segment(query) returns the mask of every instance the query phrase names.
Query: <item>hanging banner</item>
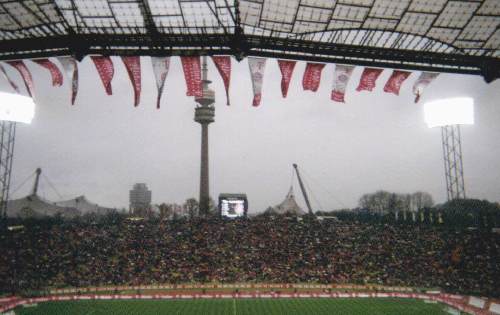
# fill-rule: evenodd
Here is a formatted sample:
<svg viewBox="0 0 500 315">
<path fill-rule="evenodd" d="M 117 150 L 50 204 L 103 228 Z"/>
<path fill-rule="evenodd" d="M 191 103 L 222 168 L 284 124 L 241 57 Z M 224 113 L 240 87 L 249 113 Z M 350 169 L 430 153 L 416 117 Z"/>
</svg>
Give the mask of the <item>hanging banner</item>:
<svg viewBox="0 0 500 315">
<path fill-rule="evenodd" d="M 111 82 L 113 78 L 114 74 L 114 68 L 113 63 L 110 57 L 106 56 L 91 56 L 92 61 L 93 61 L 98 72 L 105 89 L 107 95 L 112 95 L 112 89 Z"/>
<path fill-rule="evenodd" d="M 303 90 L 309 90 L 315 92 L 318 90 L 320 84 L 321 76 L 322 71 L 325 65 L 326 64 L 316 63 L 307 63 L 302 82 L 303 88 Z"/>
<path fill-rule="evenodd" d="M 52 79 L 52 86 L 61 86 L 63 83 L 63 76 L 61 72 L 57 66 L 52 62 L 50 60 L 45 58 L 46 59 L 33 59 L 32 61 L 45 68 L 50 72 Z"/>
<path fill-rule="evenodd" d="M 377 78 L 378 78 L 381 73 L 382 73 L 383 69 L 375 68 L 364 68 L 363 73 L 362 73 L 358 87 L 355 89 L 358 91 L 366 90 L 368 91 L 372 91 L 375 87 Z"/>
<path fill-rule="evenodd" d="M 3 75 L 8 82 L 14 90 L 18 93 L 20 93 L 20 91 L 17 85 L 11 80 L 6 71 L 4 67 L 0 64 L 0 70 L 3 74 Z"/>
<path fill-rule="evenodd" d="M 58 59 L 62 66 L 67 76 L 67 78 L 71 80 L 71 104 L 74 105 L 74 104 L 78 90 L 78 79 L 79 81 L 78 72 L 78 68 L 76 60 L 72 57 L 58 57 Z"/>
<path fill-rule="evenodd" d="M 231 73 L 231 60 L 230 56 L 212 56 L 212 59 L 217 69 L 223 80 L 225 88 L 226 94 L 227 105 L 230 105 L 229 96 L 229 89 Z"/>
<path fill-rule="evenodd" d="M 422 72 L 421 74 L 413 86 L 413 92 L 416 96 L 415 101 L 416 104 L 418 102 L 423 91 L 439 74 L 439 73 L 426 72 Z"/>
<path fill-rule="evenodd" d="M 19 60 L 17 61 L 8 61 L 7 63 L 16 69 L 20 74 L 25 84 L 26 89 L 30 97 L 34 98 L 34 86 L 32 76 L 29 70 L 26 66 L 23 61 Z"/>
<path fill-rule="evenodd" d="M 390 77 L 386 83 L 383 90 L 388 93 L 392 93 L 396 95 L 399 95 L 399 93 L 401 86 L 406 79 L 410 76 L 411 72 L 406 71 L 394 70 L 393 71 Z"/>
<path fill-rule="evenodd" d="M 335 68 L 333 84 L 331 94 L 331 100 L 344 103 L 345 102 L 344 98 L 347 85 L 349 81 L 355 66 L 345 65 L 336 65 Z"/>
<path fill-rule="evenodd" d="M 169 69 L 170 61 L 170 57 L 151 57 L 153 72 L 155 76 L 158 94 L 157 95 L 157 108 L 160 109 L 160 102 L 165 82 Z"/>
<path fill-rule="evenodd" d="M 295 65 L 296 65 L 296 61 L 288 60 L 278 60 L 278 64 L 281 72 L 282 77 L 281 82 L 281 90 L 283 98 L 287 97 L 288 90 L 291 79 Z"/>
<path fill-rule="evenodd" d="M 201 73 L 200 56 L 180 56 L 183 69 L 185 79 L 187 87 L 186 95 L 189 96 L 202 97 L 203 93 L 202 91 L 201 78 Z"/>
<path fill-rule="evenodd" d="M 266 62 L 267 59 L 264 58 L 248 57 L 248 61 L 251 77 L 254 95 L 252 105 L 256 107 L 260 105 L 261 102 L 263 78 Z"/>
<path fill-rule="evenodd" d="M 134 106 L 138 106 L 140 102 L 141 86 L 141 64 L 139 56 L 122 56 L 121 58 L 125 66 L 134 89 Z"/>
</svg>

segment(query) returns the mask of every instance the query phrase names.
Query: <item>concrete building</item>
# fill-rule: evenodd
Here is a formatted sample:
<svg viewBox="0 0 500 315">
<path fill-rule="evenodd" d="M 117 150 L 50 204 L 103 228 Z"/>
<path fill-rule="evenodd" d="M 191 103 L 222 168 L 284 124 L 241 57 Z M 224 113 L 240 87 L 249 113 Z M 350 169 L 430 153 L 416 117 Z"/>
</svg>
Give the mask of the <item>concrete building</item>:
<svg viewBox="0 0 500 315">
<path fill-rule="evenodd" d="M 147 213 L 151 206 L 152 194 L 145 183 L 135 183 L 132 189 L 129 193 L 130 207 L 130 211 L 137 214 Z"/>
</svg>

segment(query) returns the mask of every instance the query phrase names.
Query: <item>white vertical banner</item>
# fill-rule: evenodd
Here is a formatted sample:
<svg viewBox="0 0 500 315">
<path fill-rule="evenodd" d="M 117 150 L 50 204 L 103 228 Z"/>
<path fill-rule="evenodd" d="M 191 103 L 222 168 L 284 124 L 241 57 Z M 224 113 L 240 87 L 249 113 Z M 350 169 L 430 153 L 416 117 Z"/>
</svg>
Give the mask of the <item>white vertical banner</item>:
<svg viewBox="0 0 500 315">
<path fill-rule="evenodd" d="M 154 75 L 156 80 L 157 89 L 158 93 L 157 98 L 157 108 L 160 108 L 160 101 L 163 91 L 166 78 L 168 74 L 170 62 L 170 57 L 151 57 L 152 66 Z"/>
<path fill-rule="evenodd" d="M 252 81 L 252 83 L 254 96 L 253 100 L 252 105 L 256 107 L 260 105 L 264 72 L 267 58 L 266 60 L 265 58 L 247 57 Z"/>
<path fill-rule="evenodd" d="M 72 57 L 58 57 L 58 60 L 61 64 L 66 74 L 68 79 L 71 80 L 71 104 L 74 105 L 74 104 L 78 90 L 78 68 L 76 60 Z"/>
<path fill-rule="evenodd" d="M 426 72 L 422 72 L 421 74 L 413 86 L 413 93 L 416 95 L 415 102 L 416 104 L 419 100 L 422 94 L 424 89 L 440 74 L 438 73 Z"/>
<path fill-rule="evenodd" d="M 346 88 L 355 67 L 348 65 L 336 65 L 335 68 L 333 84 L 331 94 L 331 100 L 344 103 L 345 101 L 344 99 Z"/>
</svg>

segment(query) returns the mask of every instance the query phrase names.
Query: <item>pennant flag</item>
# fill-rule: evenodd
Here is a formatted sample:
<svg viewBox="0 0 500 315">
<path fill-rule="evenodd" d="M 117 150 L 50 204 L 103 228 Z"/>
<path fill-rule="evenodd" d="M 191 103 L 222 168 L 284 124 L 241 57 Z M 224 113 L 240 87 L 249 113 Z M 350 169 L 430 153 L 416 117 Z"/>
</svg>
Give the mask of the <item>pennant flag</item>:
<svg viewBox="0 0 500 315">
<path fill-rule="evenodd" d="M 353 71 L 355 67 L 348 65 L 336 65 L 334 74 L 334 78 L 333 85 L 331 93 L 331 100 L 344 103 L 344 99 L 346 88 Z"/>
<path fill-rule="evenodd" d="M 223 80 L 225 88 L 226 94 L 227 105 L 230 105 L 229 96 L 229 89 L 231 73 L 231 60 L 230 56 L 212 56 L 212 59 L 217 69 Z"/>
<path fill-rule="evenodd" d="M 252 105 L 256 107 L 260 105 L 261 99 L 262 88 L 263 78 L 266 62 L 267 59 L 264 58 L 248 57 L 248 61 L 252 82 L 254 96 L 253 100 Z"/>
<path fill-rule="evenodd" d="M 414 84 L 413 88 L 413 92 L 416 96 L 415 101 L 416 104 L 418 102 L 423 91 L 439 74 L 440 73 L 422 72 L 418 79 L 417 80 Z"/>
<path fill-rule="evenodd" d="M 186 95 L 189 96 L 202 97 L 203 95 L 202 87 L 201 82 L 201 73 L 200 56 L 181 56 L 181 60 L 184 74 L 187 87 L 187 91 Z"/>
<path fill-rule="evenodd" d="M 151 57 L 152 66 L 156 81 L 158 93 L 157 96 L 157 107 L 159 110 L 160 106 L 160 101 L 164 86 L 165 81 L 169 70 L 170 61 L 170 57 Z"/>
<path fill-rule="evenodd" d="M 58 59 L 62 66 L 66 74 L 68 79 L 71 79 L 71 104 L 74 105 L 74 104 L 78 90 L 78 79 L 79 81 L 78 72 L 78 68 L 77 63 L 73 57 L 58 57 Z"/>
<path fill-rule="evenodd" d="M 375 68 L 364 68 L 363 73 L 362 73 L 358 87 L 355 89 L 358 91 L 366 90 L 371 91 L 375 88 L 375 84 L 377 79 L 381 73 L 382 73 L 383 69 Z"/>
<path fill-rule="evenodd" d="M 317 63 L 307 63 L 302 82 L 303 88 L 305 90 L 310 90 L 314 92 L 318 90 L 320 84 L 321 74 L 325 64 Z"/>
<path fill-rule="evenodd" d="M 45 68 L 50 72 L 52 79 L 52 85 L 55 86 L 61 86 L 63 83 L 63 76 L 61 72 L 57 66 L 52 62 L 48 59 L 44 58 L 46 59 L 37 59 L 31 60 L 35 63 Z"/>
<path fill-rule="evenodd" d="M 19 72 L 23 79 L 25 84 L 26 89 L 30 97 L 34 98 L 34 88 L 32 76 L 29 70 L 26 66 L 23 61 L 19 60 L 17 61 L 8 61 L 7 63 L 13 67 Z"/>
<path fill-rule="evenodd" d="M 3 74 L 3 75 L 8 82 L 14 90 L 18 93 L 20 93 L 20 91 L 18 87 L 9 77 L 4 67 L 0 64 L 0 70 Z"/>
<path fill-rule="evenodd" d="M 398 95 L 402 84 L 408 77 L 408 76 L 412 73 L 407 71 L 393 70 L 393 71 L 390 77 L 386 83 L 384 87 L 384 92 L 391 93 Z"/>
<path fill-rule="evenodd" d="M 283 98 L 287 97 L 288 90 L 291 79 L 295 65 L 296 65 L 296 61 L 288 60 L 278 60 L 278 64 L 281 72 L 282 77 L 281 82 L 281 90 Z"/>
<path fill-rule="evenodd" d="M 113 63 L 110 57 L 106 56 L 91 56 L 92 61 L 93 61 L 98 72 L 105 89 L 107 95 L 112 95 L 112 89 L 111 82 L 113 78 L 114 74 L 114 68 Z"/>
<path fill-rule="evenodd" d="M 139 56 L 122 56 L 121 58 L 125 66 L 132 84 L 134 89 L 134 106 L 138 106 L 140 101 L 141 87 L 141 65 Z"/>
</svg>

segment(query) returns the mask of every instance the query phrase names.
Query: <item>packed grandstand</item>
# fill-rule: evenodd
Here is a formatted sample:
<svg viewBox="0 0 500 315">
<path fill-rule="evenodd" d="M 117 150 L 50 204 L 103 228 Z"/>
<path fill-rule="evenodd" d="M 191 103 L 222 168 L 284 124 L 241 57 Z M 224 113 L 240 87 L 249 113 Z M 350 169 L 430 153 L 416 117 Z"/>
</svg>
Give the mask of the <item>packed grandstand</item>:
<svg viewBox="0 0 500 315">
<path fill-rule="evenodd" d="M 0 235 L 0 275 L 0 292 L 16 294 L 39 294 L 45 290 L 56 288 L 76 287 L 194 283 L 275 283 L 370 284 L 437 289 L 450 293 L 496 297 L 500 297 L 500 235 L 481 229 L 460 229 L 424 224 L 409 224 L 365 223 L 354 220 L 320 220 L 278 215 L 261 215 L 251 218 L 228 220 L 217 218 L 205 218 L 168 220 L 150 219 L 132 221 L 121 215 L 112 215 L 103 220 L 28 220 L 23 223 L 24 229 L 3 230 Z"/>
</svg>

